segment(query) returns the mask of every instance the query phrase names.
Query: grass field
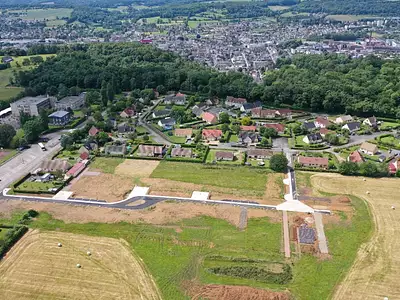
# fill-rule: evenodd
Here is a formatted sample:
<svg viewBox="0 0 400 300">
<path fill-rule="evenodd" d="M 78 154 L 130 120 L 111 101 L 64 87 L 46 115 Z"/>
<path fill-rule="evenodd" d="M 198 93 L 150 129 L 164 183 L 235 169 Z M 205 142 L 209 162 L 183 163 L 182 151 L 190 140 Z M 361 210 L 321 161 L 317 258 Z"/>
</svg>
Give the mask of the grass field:
<svg viewBox="0 0 400 300">
<path fill-rule="evenodd" d="M 365 182 L 361 177 L 345 177 L 334 174 L 318 174 L 311 178 L 313 185 L 319 189 L 333 193 L 347 193 L 352 194 L 364 199 L 368 202 L 372 212 L 376 226 L 371 239 L 359 249 L 355 262 L 341 284 L 340 284 L 332 298 L 336 300 L 343 299 L 379 299 L 385 297 L 393 299 L 397 298 L 400 293 L 400 286 L 398 283 L 398 274 L 400 274 L 400 266 L 398 262 L 400 259 L 400 254 L 398 250 L 400 246 L 400 216 L 397 210 L 391 210 L 393 204 L 396 208 L 400 206 L 400 198 L 393 195 L 398 195 L 398 191 L 399 181 L 395 179 L 381 178 L 383 179 L 375 179 L 367 178 Z M 370 190 L 370 194 L 365 193 Z"/>
<path fill-rule="evenodd" d="M 399 147 L 400 147 L 400 139 L 398 139 L 393 136 L 385 136 L 387 137 L 382 137 L 380 140 L 381 142 L 385 144 L 394 146 Z"/>
<path fill-rule="evenodd" d="M 278 11 L 285 10 L 290 8 L 290 6 L 269 6 L 268 8 L 272 10 L 273 11 Z"/>
<path fill-rule="evenodd" d="M 27 233 L 0 264 L 0 298 L 9 300 L 40 299 L 150 299 L 162 299 L 151 275 L 147 271 L 140 259 L 135 255 L 126 243 L 115 239 L 100 237 L 92 237 L 67 233 L 32 231 L 34 232 Z M 62 247 L 57 247 L 58 243 L 62 243 Z M 91 251 L 91 256 L 87 255 L 87 251 Z M 81 268 L 75 267 L 79 263 Z"/>
<path fill-rule="evenodd" d="M 328 19 L 330 19 L 338 21 L 347 22 L 353 22 L 358 21 L 362 19 L 374 19 L 379 18 L 379 17 L 371 15 L 329 15 L 325 17 Z"/>
<path fill-rule="evenodd" d="M 379 128 L 382 130 L 392 129 L 400 127 L 400 123 L 394 122 L 385 122 L 387 121 L 383 122 L 382 123 Z"/>
<path fill-rule="evenodd" d="M 72 9 L 66 8 L 58 8 L 54 9 L 50 8 L 51 9 L 38 9 L 18 10 L 14 10 L 9 12 L 12 13 L 18 13 L 22 14 L 22 19 L 27 20 L 44 20 L 42 19 L 51 20 L 56 20 L 58 16 L 58 18 L 70 17 L 72 12 Z"/>
<path fill-rule="evenodd" d="M 178 181 L 200 184 L 204 184 L 222 187 L 263 192 L 265 189 L 268 171 L 239 166 L 232 167 L 226 166 L 207 166 L 199 164 L 187 163 L 182 163 L 162 161 L 150 176 L 153 178 L 161 178 Z"/>
<path fill-rule="evenodd" d="M 239 152 L 239 151 L 219 150 L 211 149 L 208 154 L 206 160 L 207 163 L 211 163 L 215 161 L 218 164 L 236 165 L 240 165 L 242 163 L 242 159 L 243 153 Z M 216 153 L 217 151 L 220 152 L 233 152 L 234 154 L 234 160 L 232 161 L 217 161 L 216 157 Z"/>
<path fill-rule="evenodd" d="M 96 157 L 96 159 L 91 163 L 90 167 L 93 169 L 98 169 L 105 173 L 108 173 L 113 174 L 115 171 L 116 167 L 120 164 L 124 162 L 124 159 L 120 158 L 114 158 L 110 159 L 108 158 Z"/>
</svg>

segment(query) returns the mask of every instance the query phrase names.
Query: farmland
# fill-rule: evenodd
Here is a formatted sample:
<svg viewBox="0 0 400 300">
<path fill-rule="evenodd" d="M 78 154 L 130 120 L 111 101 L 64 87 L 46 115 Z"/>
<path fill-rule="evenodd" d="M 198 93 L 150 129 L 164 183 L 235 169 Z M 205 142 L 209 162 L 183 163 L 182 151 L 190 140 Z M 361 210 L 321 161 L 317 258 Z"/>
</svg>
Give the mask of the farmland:
<svg viewBox="0 0 400 300">
<path fill-rule="evenodd" d="M 30 299 L 38 297 L 48 299 L 68 298 L 79 299 L 98 299 L 104 297 L 108 299 L 131 299 L 135 298 L 150 299 L 162 299 L 152 278 L 136 255 L 129 248 L 127 244 L 116 239 L 100 237 L 91 237 L 66 233 L 33 231 L 21 239 L 3 262 L 0 263 L 0 299 Z M 57 247 L 58 243 L 62 243 L 62 247 Z M 86 254 L 87 250 L 91 252 L 90 256 Z M 75 267 L 79 263 L 81 268 Z"/>
<path fill-rule="evenodd" d="M 358 21 L 364 19 L 371 19 L 378 18 L 378 17 L 371 15 L 329 15 L 325 18 L 330 19 L 337 21 L 348 22 L 353 22 Z"/>
<path fill-rule="evenodd" d="M 343 177 L 338 175 L 328 174 L 319 174 L 311 177 L 312 184 L 319 189 L 333 193 L 347 193 L 355 195 L 361 198 L 366 199 L 370 206 L 376 225 L 375 230 L 370 240 L 359 249 L 356 260 L 343 282 L 339 285 L 332 299 L 377 299 L 387 296 L 390 300 L 400 294 L 400 287 L 398 284 L 398 275 L 400 272 L 400 267 L 398 263 L 400 255 L 397 250 L 400 245 L 400 218 L 397 211 L 391 209 L 391 206 L 399 207 L 400 203 L 400 199 L 398 196 L 398 180 L 392 179 L 372 179 L 368 178 L 365 182 L 361 177 Z M 370 194 L 366 193 L 368 190 Z"/>
<path fill-rule="evenodd" d="M 71 13 L 72 13 L 72 9 L 66 8 L 58 8 L 56 9 L 37 9 L 17 10 L 9 11 L 9 13 L 18 14 L 25 20 L 55 20 L 59 18 L 63 18 L 70 17 Z"/>
</svg>

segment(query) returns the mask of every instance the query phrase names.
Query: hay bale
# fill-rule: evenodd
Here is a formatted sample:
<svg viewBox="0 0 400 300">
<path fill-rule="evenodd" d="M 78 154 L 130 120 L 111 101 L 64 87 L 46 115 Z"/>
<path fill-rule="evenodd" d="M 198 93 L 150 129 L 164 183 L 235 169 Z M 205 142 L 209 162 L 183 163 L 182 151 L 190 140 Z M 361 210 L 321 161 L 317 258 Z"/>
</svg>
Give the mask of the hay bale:
<svg viewBox="0 0 400 300">
<path fill-rule="evenodd" d="M 81 268 L 81 265 L 79 264 L 76 265 L 77 268 Z"/>
<path fill-rule="evenodd" d="M 62 244 L 60 243 L 57 244 L 58 247 L 62 247 Z"/>
<path fill-rule="evenodd" d="M 87 255 L 90 256 L 91 256 L 91 252 L 89 251 L 87 251 Z"/>
</svg>

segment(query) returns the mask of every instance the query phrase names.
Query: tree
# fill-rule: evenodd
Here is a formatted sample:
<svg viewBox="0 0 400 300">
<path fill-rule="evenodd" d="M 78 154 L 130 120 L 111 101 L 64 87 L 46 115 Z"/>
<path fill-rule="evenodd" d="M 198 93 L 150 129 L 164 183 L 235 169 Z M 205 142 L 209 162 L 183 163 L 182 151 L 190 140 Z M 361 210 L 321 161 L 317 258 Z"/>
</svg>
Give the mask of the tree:
<svg viewBox="0 0 400 300">
<path fill-rule="evenodd" d="M 233 133 L 238 134 L 240 131 L 240 126 L 236 124 L 235 124 L 231 126 L 231 129 Z"/>
<path fill-rule="evenodd" d="M 400 178 L 400 169 L 398 169 L 395 175 L 396 177 Z"/>
<path fill-rule="evenodd" d="M 108 100 L 107 86 L 107 82 L 104 80 L 103 79 L 101 86 L 101 91 L 100 91 L 102 103 L 103 103 L 103 106 L 107 106 Z"/>
<path fill-rule="evenodd" d="M 146 133 L 144 136 L 143 134 L 143 140 L 144 142 L 148 142 L 150 138 L 149 137 Z"/>
<path fill-rule="evenodd" d="M 372 177 L 378 176 L 379 174 L 378 168 L 376 164 L 372 162 L 365 162 L 360 165 L 360 173 L 365 176 Z"/>
<path fill-rule="evenodd" d="M 93 115 L 93 119 L 94 118 L 96 122 L 100 122 L 104 120 L 104 119 L 101 112 L 100 111 L 96 111 Z"/>
<path fill-rule="evenodd" d="M 260 146 L 265 147 L 271 146 L 270 145 L 270 140 L 268 138 L 264 137 L 263 137 L 260 143 Z"/>
<path fill-rule="evenodd" d="M 243 117 L 241 121 L 241 124 L 245 126 L 248 126 L 252 124 L 252 121 L 250 117 Z"/>
<path fill-rule="evenodd" d="M 13 138 L 16 134 L 16 132 L 14 128 L 11 125 L 7 124 L 3 124 L 1 125 L 0 126 L 0 147 L 7 148 L 8 148 Z"/>
<path fill-rule="evenodd" d="M 340 163 L 339 168 L 339 172 L 344 175 L 356 175 L 359 171 L 359 166 L 357 163 L 344 161 L 345 162 Z"/>
<path fill-rule="evenodd" d="M 223 112 L 219 114 L 219 121 L 222 123 L 228 124 L 230 123 L 230 119 L 229 115 L 225 112 Z"/>
<path fill-rule="evenodd" d="M 270 160 L 270 168 L 276 172 L 285 172 L 287 169 L 288 161 L 285 155 L 283 154 L 276 154 L 272 156 Z"/>
<path fill-rule="evenodd" d="M 100 132 L 96 135 L 96 139 L 99 144 L 103 145 L 109 141 L 109 137 L 107 133 L 105 132 Z"/>
<path fill-rule="evenodd" d="M 164 85 L 158 85 L 156 88 L 156 89 L 160 95 L 164 95 L 166 93 L 166 89 Z"/>
<path fill-rule="evenodd" d="M 269 138 L 275 137 L 279 135 L 278 134 L 277 132 L 274 128 L 262 127 L 260 129 L 260 133 L 262 137 Z"/>
<path fill-rule="evenodd" d="M 68 148 L 66 147 L 70 146 L 74 143 L 74 139 L 69 135 L 62 135 L 60 142 L 60 143 L 63 148 Z"/>
<path fill-rule="evenodd" d="M 38 138 L 41 132 L 41 126 L 40 121 L 39 123 L 37 119 L 33 119 L 35 120 L 30 120 L 26 122 L 23 126 L 23 128 L 27 142 L 31 143 L 36 141 Z"/>
<path fill-rule="evenodd" d="M 110 81 L 107 85 L 107 97 L 108 101 L 112 102 L 114 99 L 115 93 L 114 88 L 111 82 Z"/>
<path fill-rule="evenodd" d="M 325 139 L 329 144 L 334 145 L 338 145 L 340 144 L 339 137 L 338 138 L 337 134 L 329 133 L 331 134 L 326 134 Z"/>
<path fill-rule="evenodd" d="M 229 131 L 229 125 L 225 123 L 223 125 L 222 123 L 221 129 L 223 133 L 227 133 L 225 132 Z"/>
</svg>

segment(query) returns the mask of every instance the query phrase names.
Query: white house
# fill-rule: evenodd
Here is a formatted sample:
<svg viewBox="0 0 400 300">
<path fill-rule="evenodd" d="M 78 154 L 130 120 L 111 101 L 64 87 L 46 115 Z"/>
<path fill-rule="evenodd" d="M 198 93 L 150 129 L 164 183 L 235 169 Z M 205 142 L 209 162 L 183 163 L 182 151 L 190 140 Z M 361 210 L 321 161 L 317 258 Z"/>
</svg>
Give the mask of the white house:
<svg viewBox="0 0 400 300">
<path fill-rule="evenodd" d="M 320 133 L 313 133 L 315 134 L 310 134 L 306 135 L 303 139 L 303 142 L 309 144 L 317 144 L 322 142 L 323 140 L 323 139 Z"/>
<path fill-rule="evenodd" d="M 352 116 L 348 115 L 344 115 L 344 116 L 337 117 L 335 121 L 336 124 L 341 124 L 353 121 L 353 120 Z"/>
</svg>

